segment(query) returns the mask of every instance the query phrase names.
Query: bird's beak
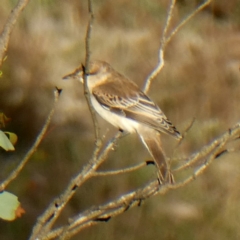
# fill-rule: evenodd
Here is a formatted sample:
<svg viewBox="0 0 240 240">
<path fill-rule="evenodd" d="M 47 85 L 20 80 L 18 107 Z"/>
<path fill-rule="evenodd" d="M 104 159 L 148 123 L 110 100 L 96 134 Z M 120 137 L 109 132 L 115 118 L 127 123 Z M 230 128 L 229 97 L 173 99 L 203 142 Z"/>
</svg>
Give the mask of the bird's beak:
<svg viewBox="0 0 240 240">
<path fill-rule="evenodd" d="M 62 79 L 65 80 L 72 79 L 76 79 L 81 81 L 82 83 L 83 79 L 83 73 L 82 69 L 78 69 L 80 68 L 77 69 L 73 72 L 64 76 Z"/>
<path fill-rule="evenodd" d="M 64 77 L 62 77 L 63 80 L 67 80 L 71 78 L 72 77 L 68 74 L 69 75 L 65 75 Z"/>
<path fill-rule="evenodd" d="M 74 74 L 72 73 L 66 75 L 61 79 L 65 80 L 72 79 L 74 78 Z"/>
</svg>

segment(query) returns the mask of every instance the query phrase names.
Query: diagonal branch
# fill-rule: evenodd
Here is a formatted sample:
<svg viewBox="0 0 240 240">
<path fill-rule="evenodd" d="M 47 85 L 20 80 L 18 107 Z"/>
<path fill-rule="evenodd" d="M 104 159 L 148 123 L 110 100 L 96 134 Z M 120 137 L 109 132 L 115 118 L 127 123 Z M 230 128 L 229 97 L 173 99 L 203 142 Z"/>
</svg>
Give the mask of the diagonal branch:
<svg viewBox="0 0 240 240">
<path fill-rule="evenodd" d="M 205 159 L 204 163 L 199 166 L 192 174 L 184 179 L 179 181 L 174 184 L 165 184 L 160 186 L 157 180 L 149 182 L 144 186 L 129 193 L 125 193 L 116 199 L 102 205 L 94 206 L 83 212 L 75 216 L 69 220 L 69 224 L 58 228 L 51 231 L 46 235 L 38 239 L 48 239 L 52 239 L 58 236 L 61 236 L 61 239 L 67 239 L 76 234 L 85 228 L 90 226 L 95 225 L 108 220 L 124 212 L 133 207 L 138 206 L 145 200 L 150 197 L 154 196 L 158 194 L 164 194 L 168 191 L 184 187 L 185 186 L 193 181 L 206 170 L 209 165 L 216 159 L 225 147 L 228 142 L 233 138 L 239 136 L 240 132 L 240 122 L 237 125 L 225 133 L 220 137 L 213 142 L 206 146 L 206 147 L 199 151 L 202 159 Z M 211 149 L 210 153 L 205 149 Z M 181 169 L 182 171 L 185 169 Z"/>
<path fill-rule="evenodd" d="M 42 215 L 38 219 L 33 229 L 30 239 L 34 240 L 43 236 L 50 231 L 51 228 L 59 216 L 66 205 L 74 195 L 79 187 L 91 177 L 95 174 L 94 173 L 98 168 L 105 160 L 109 153 L 115 145 L 117 140 L 121 137 L 121 133 L 119 131 L 108 143 L 103 150 L 99 155 L 97 154 L 98 148 L 96 148 L 94 152 L 92 157 L 88 163 L 69 183 L 67 187 L 61 195 L 53 200 Z"/>
<path fill-rule="evenodd" d="M 237 137 L 239 137 L 240 131 L 240 122 L 230 129 L 225 133 L 221 136 L 209 144 L 205 146 L 200 150 L 196 153 L 191 156 L 186 163 L 181 165 L 173 170 L 173 172 L 181 171 L 182 170 L 190 167 L 197 163 L 199 160 L 212 153 L 214 150 L 221 142 L 226 140 L 228 142 Z"/>
<path fill-rule="evenodd" d="M 57 103 L 59 98 L 60 90 L 58 89 L 53 93 L 55 93 L 55 97 L 53 106 L 45 122 L 43 127 L 39 134 L 34 143 L 25 156 L 21 161 L 19 164 L 10 174 L 0 185 L 0 192 L 6 188 L 9 183 L 10 183 L 18 176 L 21 171 L 25 166 L 30 159 L 33 154 L 37 149 L 39 145 L 43 139 L 46 132 L 50 123 L 55 110 L 55 107 Z"/>
<path fill-rule="evenodd" d="M 0 36 L 0 67 L 1 67 L 4 57 L 4 55 L 6 52 L 7 51 L 10 37 L 11 34 L 18 18 L 23 9 L 25 8 L 29 1 L 30 0 L 19 0 L 17 4 L 13 10 L 11 12 L 5 24 L 2 32 Z"/>
<path fill-rule="evenodd" d="M 166 42 L 166 45 L 170 42 L 174 35 L 187 23 L 198 13 L 202 10 L 212 2 L 212 0 L 207 0 L 200 5 L 190 14 L 184 19 L 183 19 L 180 23 L 170 34 L 167 38 L 165 44 Z"/>
</svg>

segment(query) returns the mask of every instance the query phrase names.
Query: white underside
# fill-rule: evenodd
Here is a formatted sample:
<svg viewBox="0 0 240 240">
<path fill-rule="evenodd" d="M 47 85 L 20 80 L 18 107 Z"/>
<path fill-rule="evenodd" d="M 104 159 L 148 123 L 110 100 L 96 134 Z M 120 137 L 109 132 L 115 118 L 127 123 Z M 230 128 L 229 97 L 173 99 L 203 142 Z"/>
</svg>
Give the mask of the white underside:
<svg viewBox="0 0 240 240">
<path fill-rule="evenodd" d="M 91 101 L 93 106 L 98 114 L 104 119 L 116 127 L 128 132 L 132 133 L 133 132 L 138 132 L 138 129 L 140 125 L 139 123 L 133 120 L 120 116 L 105 109 L 98 103 L 94 96 L 91 96 Z"/>
</svg>

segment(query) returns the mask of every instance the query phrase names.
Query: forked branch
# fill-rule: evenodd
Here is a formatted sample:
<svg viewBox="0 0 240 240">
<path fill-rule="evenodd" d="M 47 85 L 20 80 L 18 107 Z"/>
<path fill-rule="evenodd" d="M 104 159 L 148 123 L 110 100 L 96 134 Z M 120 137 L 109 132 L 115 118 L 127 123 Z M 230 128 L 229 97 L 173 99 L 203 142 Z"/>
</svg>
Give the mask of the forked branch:
<svg viewBox="0 0 240 240">
<path fill-rule="evenodd" d="M 143 89 L 143 90 L 146 94 L 149 90 L 152 82 L 157 76 L 161 71 L 164 65 L 164 52 L 166 47 L 176 33 L 187 23 L 199 12 L 204 8 L 211 3 L 212 0 L 207 0 L 204 2 L 191 13 L 179 23 L 175 29 L 167 36 L 167 34 L 173 15 L 173 10 L 175 6 L 176 1 L 175 0 L 171 0 L 171 1 L 168 12 L 166 22 L 164 26 L 163 33 L 161 37 L 160 45 L 158 53 L 158 62 L 156 66 L 147 78 Z"/>
<path fill-rule="evenodd" d="M 49 231 L 45 232 L 46 234 L 34 236 L 41 240 L 46 239 L 53 239 L 60 236 L 60 239 L 67 239 L 84 229 L 84 228 L 101 223 L 101 222 L 110 220 L 111 218 L 123 213 L 124 212 L 133 207 L 138 206 L 145 200 L 150 197 L 159 194 L 164 194 L 171 190 L 180 188 L 185 186 L 194 180 L 205 171 L 208 166 L 212 163 L 214 159 L 218 157 L 221 152 L 225 149 L 226 144 L 234 139 L 239 138 L 240 132 L 240 121 L 236 126 L 232 128 L 210 144 L 202 148 L 199 152 L 188 159 L 188 166 L 196 162 L 196 157 L 199 160 L 204 161 L 192 174 L 187 176 L 182 180 L 180 180 L 173 184 L 166 184 L 159 186 L 159 182 L 157 180 L 149 182 L 144 186 L 129 193 L 123 194 L 118 198 L 109 202 L 109 203 L 97 206 L 94 206 L 83 212 L 78 214 L 70 219 L 68 224 L 53 230 L 48 229 Z M 51 212 L 47 219 L 39 219 L 39 226 L 55 217 L 56 212 Z M 75 185 L 77 181 L 73 181 L 68 191 L 75 191 L 78 186 Z M 54 208 L 62 208 L 56 200 Z M 179 172 L 185 171 L 185 167 L 183 167 L 178 169 Z M 104 151 L 104 159 L 100 160 L 103 161 L 109 152 Z M 112 147 L 112 142 L 107 146 L 108 150 Z M 92 171 L 89 177 L 96 175 Z M 84 179 L 84 172 L 82 175 Z M 34 237 L 30 238 L 34 240 Z"/>
</svg>

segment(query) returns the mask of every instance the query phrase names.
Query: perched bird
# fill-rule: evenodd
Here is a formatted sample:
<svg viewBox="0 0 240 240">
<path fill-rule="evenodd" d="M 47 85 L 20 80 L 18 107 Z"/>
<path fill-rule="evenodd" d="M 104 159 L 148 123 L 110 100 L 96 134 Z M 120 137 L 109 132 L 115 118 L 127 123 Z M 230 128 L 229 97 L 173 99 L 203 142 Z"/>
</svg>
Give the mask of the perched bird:
<svg viewBox="0 0 240 240">
<path fill-rule="evenodd" d="M 171 176 L 165 156 L 161 146 L 160 133 L 165 133 L 173 136 L 178 139 L 181 139 L 181 135 L 160 109 L 135 83 L 116 71 L 107 62 L 96 60 L 89 63 L 89 70 L 87 76 L 87 83 L 90 94 L 90 98 L 93 106 L 96 111 L 100 116 L 113 125 L 121 130 L 131 133 L 136 132 L 148 150 L 159 170 L 159 179 L 160 183 L 171 181 Z M 76 79 L 83 82 L 84 68 L 85 67 L 81 66 L 73 72 L 63 77 L 63 79 Z"/>
</svg>

